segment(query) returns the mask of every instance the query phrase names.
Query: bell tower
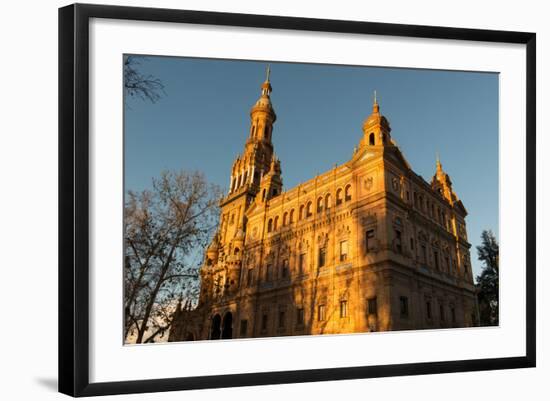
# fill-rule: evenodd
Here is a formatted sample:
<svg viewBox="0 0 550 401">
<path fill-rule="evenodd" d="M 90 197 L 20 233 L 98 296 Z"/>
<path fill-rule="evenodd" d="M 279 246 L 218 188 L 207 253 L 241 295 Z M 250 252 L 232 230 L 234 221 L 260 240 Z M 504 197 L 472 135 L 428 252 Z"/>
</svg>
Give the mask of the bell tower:
<svg viewBox="0 0 550 401">
<path fill-rule="evenodd" d="M 272 141 L 273 126 L 276 119 L 276 115 L 272 105 L 270 96 L 272 91 L 270 80 L 270 69 L 268 65 L 265 80 L 261 85 L 260 96 L 250 109 L 250 126 L 243 152 L 234 160 L 231 171 L 229 191 L 220 201 L 220 222 L 219 229 L 205 255 L 205 260 L 201 270 L 201 276 L 205 290 L 201 295 L 202 302 L 232 293 L 236 290 L 241 274 L 244 247 L 246 242 L 247 228 L 246 212 L 264 189 L 271 197 L 275 193 L 279 194 L 282 186 L 280 163 L 275 157 Z"/>
<path fill-rule="evenodd" d="M 376 146 L 376 147 L 392 145 L 391 136 L 390 134 L 391 130 L 390 124 L 386 118 L 380 114 L 380 108 L 377 99 L 376 92 L 375 90 L 372 112 L 370 116 L 363 122 L 363 137 L 360 143 L 360 147 L 369 147 Z"/>
<path fill-rule="evenodd" d="M 272 87 L 270 81 L 270 68 L 268 65 L 266 73 L 266 80 L 262 83 L 260 97 L 252 107 L 250 111 L 250 129 L 243 153 L 234 162 L 230 182 L 229 195 L 245 187 L 257 191 L 262 176 L 269 171 L 273 153 L 272 135 L 273 129 L 273 125 L 276 120 L 276 115 L 271 102 L 270 95 L 272 91 Z"/>
</svg>

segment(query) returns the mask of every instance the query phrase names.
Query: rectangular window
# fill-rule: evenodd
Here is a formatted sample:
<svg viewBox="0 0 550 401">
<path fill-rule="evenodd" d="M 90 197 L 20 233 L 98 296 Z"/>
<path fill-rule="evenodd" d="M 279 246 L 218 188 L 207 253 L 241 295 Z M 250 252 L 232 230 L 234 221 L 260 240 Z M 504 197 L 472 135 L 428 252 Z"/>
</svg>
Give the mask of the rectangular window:
<svg viewBox="0 0 550 401">
<path fill-rule="evenodd" d="M 430 319 L 432 318 L 431 303 L 430 301 L 426 301 L 426 315 L 428 319 Z"/>
<path fill-rule="evenodd" d="M 374 247 L 374 230 L 369 230 L 367 231 L 366 232 L 366 251 L 367 253 L 373 251 Z"/>
<path fill-rule="evenodd" d="M 425 264 L 427 264 L 427 252 L 426 245 L 423 244 L 421 247 L 422 253 L 422 262 Z"/>
<path fill-rule="evenodd" d="M 252 285 L 253 270 L 252 269 L 248 269 L 247 274 L 247 279 L 246 283 L 248 287 Z"/>
<path fill-rule="evenodd" d="M 318 321 L 324 321 L 326 318 L 326 309 L 325 305 L 319 305 L 318 308 Z"/>
<path fill-rule="evenodd" d="M 434 251 L 434 261 L 436 270 L 440 270 L 439 259 L 439 255 L 438 251 Z"/>
<path fill-rule="evenodd" d="M 347 300 L 342 300 L 340 303 L 340 318 L 344 318 L 348 316 Z"/>
<path fill-rule="evenodd" d="M 248 321 L 246 320 L 241 320 L 240 325 L 240 337 L 246 337 L 247 335 L 247 331 Z"/>
<path fill-rule="evenodd" d="M 402 248 L 401 235 L 401 231 L 399 230 L 395 230 L 395 243 L 396 249 L 398 253 L 402 253 Z"/>
<path fill-rule="evenodd" d="M 445 267 L 447 272 L 450 272 L 451 270 L 450 262 L 450 258 L 447 254 L 445 257 Z"/>
<path fill-rule="evenodd" d="M 346 240 L 340 242 L 340 261 L 343 262 L 347 260 L 348 256 L 348 241 Z"/>
<path fill-rule="evenodd" d="M 375 296 L 374 298 L 368 299 L 368 314 L 371 315 L 377 315 L 377 300 Z"/>
<path fill-rule="evenodd" d="M 273 267 L 272 269 L 272 264 L 268 264 L 266 268 L 266 281 L 268 282 L 272 281 L 272 273 Z"/>
<path fill-rule="evenodd" d="M 412 237 L 410 240 L 410 249 L 413 250 L 414 250 L 414 240 Z"/>
<path fill-rule="evenodd" d="M 456 322 L 456 312 L 454 307 L 453 305 L 450 309 L 451 311 L 451 315 L 452 323 L 455 324 Z"/>
<path fill-rule="evenodd" d="M 305 270 L 306 253 L 303 253 L 299 255 L 298 267 L 299 273 L 300 275 L 304 274 Z"/>
<path fill-rule="evenodd" d="M 401 296 L 400 299 L 400 316 L 404 318 L 408 317 L 409 315 L 409 311 L 408 298 L 404 296 Z"/>
<path fill-rule="evenodd" d="M 445 321 L 445 313 L 443 304 L 441 304 L 439 305 L 440 313 L 440 319 L 442 322 Z"/>
<path fill-rule="evenodd" d="M 326 260 L 326 247 L 321 247 L 323 248 L 319 248 L 319 254 L 318 263 L 318 267 L 322 267 L 325 266 Z"/>
<path fill-rule="evenodd" d="M 267 329 L 268 320 L 268 316 L 267 313 L 265 313 L 262 315 L 261 324 L 261 329 L 262 331 L 266 331 Z"/>
<path fill-rule="evenodd" d="M 304 309 L 302 308 L 297 308 L 296 313 L 296 324 L 299 325 L 303 325 L 304 323 Z"/>
<path fill-rule="evenodd" d="M 282 270 L 281 274 L 283 279 L 286 278 L 288 278 L 289 274 L 289 269 L 288 264 L 289 266 L 288 259 L 284 259 L 282 265 Z"/>
<path fill-rule="evenodd" d="M 285 311 L 279 311 L 278 323 L 278 327 L 280 328 L 284 328 L 285 326 Z"/>
</svg>

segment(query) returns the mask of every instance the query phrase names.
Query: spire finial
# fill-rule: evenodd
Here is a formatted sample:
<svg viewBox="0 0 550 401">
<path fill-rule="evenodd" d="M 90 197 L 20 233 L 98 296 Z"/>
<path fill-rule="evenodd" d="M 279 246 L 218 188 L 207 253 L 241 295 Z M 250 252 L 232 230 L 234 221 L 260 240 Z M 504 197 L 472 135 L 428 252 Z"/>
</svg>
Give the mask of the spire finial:
<svg viewBox="0 0 550 401">
<path fill-rule="evenodd" d="M 263 83 L 261 87 L 262 89 L 262 96 L 269 96 L 271 92 L 272 88 L 270 82 L 270 73 L 271 71 L 269 63 L 266 68 L 266 79 Z"/>
<path fill-rule="evenodd" d="M 379 113 L 379 107 L 377 99 L 377 92 L 378 91 L 374 90 L 374 96 L 373 109 L 373 113 Z"/>
<path fill-rule="evenodd" d="M 443 169 L 441 165 L 439 151 L 436 151 L 436 167 L 438 171 Z"/>
</svg>

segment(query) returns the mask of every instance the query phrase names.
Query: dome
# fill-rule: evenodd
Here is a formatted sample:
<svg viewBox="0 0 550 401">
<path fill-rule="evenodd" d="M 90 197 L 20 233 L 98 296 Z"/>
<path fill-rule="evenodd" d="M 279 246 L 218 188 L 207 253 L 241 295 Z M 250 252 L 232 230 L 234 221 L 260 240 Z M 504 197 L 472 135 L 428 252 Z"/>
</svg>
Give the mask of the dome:
<svg viewBox="0 0 550 401">
<path fill-rule="evenodd" d="M 389 132 L 391 130 L 389 122 L 385 116 L 381 115 L 379 111 L 379 107 L 378 103 L 374 103 L 373 107 L 373 111 L 371 115 L 364 121 L 363 125 L 363 129 L 366 130 L 367 128 L 379 125 Z"/>
<path fill-rule="evenodd" d="M 272 111 L 273 109 L 270 99 L 268 96 L 264 96 L 262 95 L 257 101 L 254 105 L 252 109 L 253 111 L 257 108 L 266 108 L 270 110 L 268 111 Z"/>
</svg>

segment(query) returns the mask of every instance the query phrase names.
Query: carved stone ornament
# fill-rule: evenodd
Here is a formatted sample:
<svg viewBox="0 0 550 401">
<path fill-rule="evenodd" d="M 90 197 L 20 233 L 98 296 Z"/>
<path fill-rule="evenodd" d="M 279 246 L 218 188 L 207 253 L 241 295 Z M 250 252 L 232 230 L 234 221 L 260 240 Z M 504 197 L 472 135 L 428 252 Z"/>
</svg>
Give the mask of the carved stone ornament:
<svg viewBox="0 0 550 401">
<path fill-rule="evenodd" d="M 319 235 L 317 239 L 319 244 L 322 245 L 326 245 L 328 241 L 328 234 L 324 233 L 323 233 Z"/>
<path fill-rule="evenodd" d="M 364 180 L 364 188 L 368 191 L 370 191 L 372 189 L 373 185 L 373 177 L 369 177 Z"/>
<path fill-rule="evenodd" d="M 361 224 L 364 226 L 373 225 L 377 223 L 376 213 L 372 214 L 370 214 L 366 216 L 361 217 Z"/>
</svg>

